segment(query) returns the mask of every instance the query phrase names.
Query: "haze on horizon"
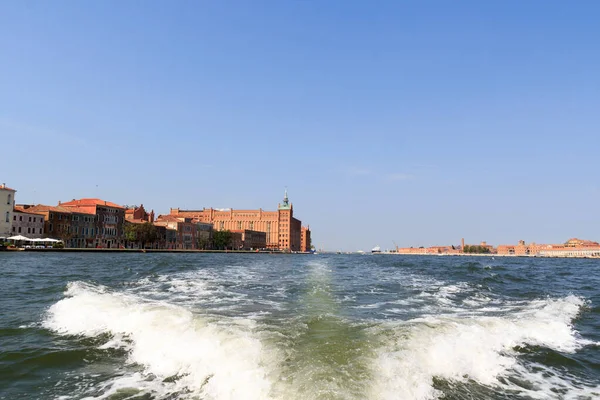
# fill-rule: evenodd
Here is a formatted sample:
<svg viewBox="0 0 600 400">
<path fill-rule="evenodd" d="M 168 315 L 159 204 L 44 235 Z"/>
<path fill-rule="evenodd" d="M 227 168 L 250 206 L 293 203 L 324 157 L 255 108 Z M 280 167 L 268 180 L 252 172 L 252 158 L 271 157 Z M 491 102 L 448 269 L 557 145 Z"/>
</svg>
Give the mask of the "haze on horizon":
<svg viewBox="0 0 600 400">
<path fill-rule="evenodd" d="M 149 2 L 8 1 L 0 3 L 0 137 L 2 141 L 2 181 L 17 190 L 17 203 L 50 203 L 84 197 L 98 197 L 121 204 L 143 204 L 161 214 L 172 208 L 276 208 L 287 186 L 296 216 L 311 227 L 317 248 L 353 251 L 380 247 L 458 244 L 463 236 L 468 243 L 562 242 L 573 236 L 600 241 L 599 186 L 600 68 L 598 2 L 399 2 L 317 1 Z"/>
</svg>

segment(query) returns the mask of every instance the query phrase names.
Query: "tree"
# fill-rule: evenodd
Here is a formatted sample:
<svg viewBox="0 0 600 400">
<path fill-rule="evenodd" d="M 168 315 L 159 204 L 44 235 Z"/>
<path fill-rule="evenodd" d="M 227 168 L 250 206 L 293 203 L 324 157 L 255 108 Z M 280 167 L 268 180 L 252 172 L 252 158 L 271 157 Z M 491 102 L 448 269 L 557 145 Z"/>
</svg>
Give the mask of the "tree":
<svg viewBox="0 0 600 400">
<path fill-rule="evenodd" d="M 208 249 L 210 245 L 210 241 L 208 238 L 199 236 L 197 239 L 197 248 L 203 250 L 204 250 Z"/>
<path fill-rule="evenodd" d="M 232 232 L 228 230 L 224 230 L 222 231 L 215 231 L 213 234 L 213 242 L 214 248 L 220 250 L 224 250 L 231 246 L 232 238 Z"/>
<path fill-rule="evenodd" d="M 141 242 L 142 248 L 144 248 L 146 243 L 151 242 L 149 243 L 156 241 L 157 237 L 157 233 L 156 228 L 152 223 L 148 222 L 143 222 L 145 223 L 137 225 L 138 241 Z"/>
<path fill-rule="evenodd" d="M 137 225 L 132 223 L 126 222 L 124 225 L 124 232 L 125 240 L 129 242 L 137 242 Z"/>
<path fill-rule="evenodd" d="M 130 242 L 135 242 L 140 244 L 143 249 L 146 243 L 156 241 L 157 237 L 156 227 L 152 223 L 148 222 L 144 222 L 143 224 L 131 223 L 126 223 L 124 229 L 125 239 Z"/>
</svg>

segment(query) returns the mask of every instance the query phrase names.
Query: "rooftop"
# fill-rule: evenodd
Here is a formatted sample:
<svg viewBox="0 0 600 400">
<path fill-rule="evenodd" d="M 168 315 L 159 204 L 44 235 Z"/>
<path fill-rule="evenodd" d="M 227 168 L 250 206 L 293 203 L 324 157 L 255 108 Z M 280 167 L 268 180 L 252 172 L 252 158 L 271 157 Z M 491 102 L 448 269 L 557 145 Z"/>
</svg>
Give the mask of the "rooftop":
<svg viewBox="0 0 600 400">
<path fill-rule="evenodd" d="M 83 206 L 106 206 L 115 208 L 124 209 L 121 205 L 96 198 L 84 198 L 80 199 L 73 199 L 72 201 L 59 203 L 62 206 L 74 207 Z"/>
</svg>

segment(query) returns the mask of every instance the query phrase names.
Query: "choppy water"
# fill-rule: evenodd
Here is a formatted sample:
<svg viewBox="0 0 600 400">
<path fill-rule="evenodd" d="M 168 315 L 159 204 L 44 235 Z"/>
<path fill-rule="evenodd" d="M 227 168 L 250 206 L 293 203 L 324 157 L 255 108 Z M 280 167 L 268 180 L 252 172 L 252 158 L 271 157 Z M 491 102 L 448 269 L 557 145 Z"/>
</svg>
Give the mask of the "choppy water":
<svg viewBox="0 0 600 400">
<path fill-rule="evenodd" d="M 65 254 L 0 253 L 0 399 L 245 399 L 600 399 L 600 260 L 461 257 L 412 257 L 388 255 L 353 255 Z"/>
</svg>

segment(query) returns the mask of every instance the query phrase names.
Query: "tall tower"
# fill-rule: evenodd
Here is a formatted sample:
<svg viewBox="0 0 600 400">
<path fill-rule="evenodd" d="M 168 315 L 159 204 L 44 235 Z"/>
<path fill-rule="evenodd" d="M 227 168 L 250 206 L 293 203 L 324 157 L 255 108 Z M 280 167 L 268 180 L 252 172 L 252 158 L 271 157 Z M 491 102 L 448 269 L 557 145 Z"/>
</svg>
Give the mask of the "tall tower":
<svg viewBox="0 0 600 400">
<path fill-rule="evenodd" d="M 278 208 L 281 210 L 287 210 L 291 209 L 291 205 L 289 201 L 287 190 L 287 188 L 286 187 L 284 194 L 283 203 L 278 205 Z"/>
</svg>

